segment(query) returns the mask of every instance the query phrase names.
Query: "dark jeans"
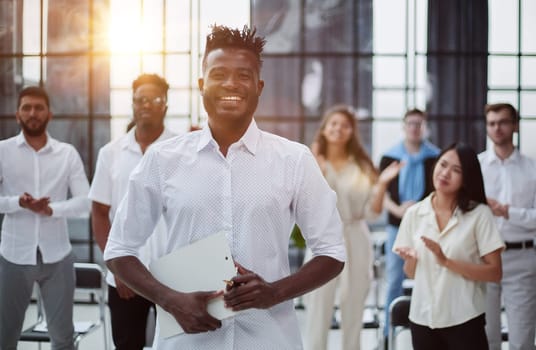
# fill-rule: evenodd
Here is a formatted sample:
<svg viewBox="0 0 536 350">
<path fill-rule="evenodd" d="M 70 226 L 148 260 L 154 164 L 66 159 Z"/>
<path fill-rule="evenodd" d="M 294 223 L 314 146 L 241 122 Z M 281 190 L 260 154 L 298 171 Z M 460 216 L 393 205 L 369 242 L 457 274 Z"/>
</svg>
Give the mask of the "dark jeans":
<svg viewBox="0 0 536 350">
<path fill-rule="evenodd" d="M 489 348 L 485 331 L 485 313 L 464 323 L 449 327 L 432 329 L 426 326 L 419 325 L 412 322 L 410 324 L 412 338 L 413 350 L 420 350 L 488 350 Z"/>
<path fill-rule="evenodd" d="M 150 309 L 154 304 L 142 297 L 137 295 L 131 299 L 123 299 L 119 297 L 115 287 L 109 286 L 108 291 L 108 302 L 111 315 L 112 333 L 114 344 L 117 350 L 141 350 L 145 347 L 146 341 L 146 331 L 148 314 Z"/>
</svg>

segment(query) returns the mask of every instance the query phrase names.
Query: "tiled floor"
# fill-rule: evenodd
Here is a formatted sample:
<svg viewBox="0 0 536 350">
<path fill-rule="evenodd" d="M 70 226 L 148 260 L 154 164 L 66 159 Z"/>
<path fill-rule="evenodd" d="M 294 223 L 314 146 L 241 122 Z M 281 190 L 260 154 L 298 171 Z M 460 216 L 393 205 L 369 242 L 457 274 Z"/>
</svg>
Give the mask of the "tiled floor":
<svg viewBox="0 0 536 350">
<path fill-rule="evenodd" d="M 79 350 L 97 350 L 104 349 L 103 331 L 99 329 L 94 332 L 86 336 L 80 343 Z M 98 319 L 98 309 L 96 305 L 78 304 L 75 307 L 75 321 L 81 321 L 94 320 Z M 362 331 L 361 341 L 362 339 L 362 350 L 375 350 L 379 349 L 378 334 L 375 329 L 367 329 Z M 411 341 L 409 331 L 403 330 L 397 338 L 397 349 L 402 350 L 411 350 Z M 329 334 L 329 341 L 328 350 L 336 350 L 341 349 L 341 330 L 331 330 Z M 36 317 L 36 308 L 35 304 L 31 304 L 27 312 L 25 322 L 26 326 L 35 321 Z M 38 345 L 34 343 L 20 342 L 18 350 L 35 350 L 39 349 Z M 301 325 L 303 326 L 306 310 L 297 310 L 297 314 Z M 41 349 L 46 350 L 50 349 L 49 344 L 43 344 Z M 504 342 L 501 350 L 508 350 L 508 345 Z M 108 329 L 108 339 L 111 339 L 109 327 Z"/>
<path fill-rule="evenodd" d="M 80 343 L 80 350 L 95 350 L 104 349 L 103 331 L 99 329 L 88 335 Z M 98 309 L 96 305 L 80 304 L 75 304 L 75 321 L 98 320 Z M 379 334 L 377 329 L 367 329 L 362 331 L 362 350 L 374 350 L 378 349 Z M 329 334 L 329 345 L 327 350 L 336 350 L 341 348 L 341 330 L 331 330 Z M 27 312 L 25 322 L 25 327 L 36 321 L 36 304 L 31 304 Z M 411 349 L 409 337 L 409 332 L 403 332 L 399 338 L 399 345 L 398 349 Z M 380 283 L 378 291 L 372 288 L 367 303 L 372 306 L 375 305 L 375 297 L 377 291 L 379 295 L 379 300 L 383 300 L 382 288 Z M 25 342 L 20 342 L 18 350 L 31 350 L 38 349 L 37 344 Z M 297 309 L 297 314 L 301 327 L 304 323 L 306 310 L 301 309 Z M 45 350 L 50 349 L 49 344 L 43 344 L 42 349 Z M 111 339 L 110 332 L 108 327 L 108 339 Z M 383 313 L 378 314 L 383 320 Z"/>
<path fill-rule="evenodd" d="M 378 276 L 371 288 L 367 302 L 367 306 L 376 306 L 376 297 L 380 301 L 378 304 L 383 305 L 384 296 L 383 289 L 384 284 L 382 271 L 383 267 L 381 255 L 376 261 L 378 268 Z M 97 350 L 104 349 L 103 331 L 99 329 L 88 335 L 81 341 L 79 350 Z M 362 331 L 361 339 L 362 343 L 361 350 L 375 350 L 383 348 L 379 341 L 381 337 L 376 329 L 366 329 Z M 75 321 L 94 320 L 98 320 L 98 307 L 95 305 L 81 304 L 75 304 Z M 397 349 L 402 350 L 412 350 L 409 331 L 402 331 L 397 338 Z M 341 330 L 330 330 L 328 350 L 337 350 L 341 348 Z M 36 317 L 36 307 L 33 303 L 28 309 L 25 321 L 25 327 L 35 322 Z M 39 349 L 37 345 L 33 343 L 20 342 L 18 350 L 30 350 Z M 306 310 L 297 309 L 297 314 L 301 326 L 303 326 Z M 383 235 L 375 233 L 373 239 L 381 241 Z M 45 350 L 50 349 L 49 344 L 43 344 L 41 349 Z M 379 312 L 378 315 L 383 325 L 383 312 Z M 111 345 L 111 339 L 109 326 L 108 322 L 108 337 Z M 502 350 L 508 350 L 508 344 L 503 344 Z M 380 250 L 376 249 L 376 257 Z"/>
<path fill-rule="evenodd" d="M 103 335 L 101 330 L 98 330 L 88 335 L 80 343 L 79 350 L 93 350 L 104 349 Z M 84 304 L 75 304 L 75 321 L 93 319 L 98 319 L 98 311 L 97 306 Z M 362 331 L 362 350 L 374 350 L 378 349 L 378 333 L 376 329 L 368 329 Z M 341 348 L 341 330 L 331 330 L 329 334 L 329 341 L 328 350 L 335 350 Z M 367 303 L 371 305 L 375 305 L 376 295 L 379 295 L 378 300 L 383 300 L 382 285 L 384 284 L 380 282 L 377 290 L 372 287 Z M 25 321 L 25 327 L 35 322 L 36 317 L 36 307 L 33 303 L 28 310 Z M 29 350 L 38 349 L 36 344 L 24 342 L 20 342 L 18 350 Z M 410 349 L 408 337 L 404 338 L 404 334 L 400 336 L 401 344 L 398 349 Z M 305 310 L 297 310 L 297 314 L 301 325 L 303 325 L 305 317 Z M 374 233 L 373 239 L 382 240 L 382 233 Z M 43 344 L 42 349 L 46 350 L 50 348 L 47 344 Z M 378 315 L 383 319 L 383 314 Z M 107 339 L 112 339 L 109 335 Z"/>
<path fill-rule="evenodd" d="M 95 350 L 104 349 L 104 343 L 102 330 L 98 329 L 93 333 L 86 336 L 80 343 L 79 350 Z M 97 319 L 98 313 L 96 306 L 90 305 L 75 305 L 75 320 L 90 320 Z M 362 331 L 362 350 L 377 350 L 377 334 L 376 330 L 371 329 Z M 341 330 L 331 330 L 329 336 L 329 346 L 328 350 L 333 350 L 340 349 L 341 339 Z M 32 304 L 28 310 L 26 317 L 25 324 L 28 325 L 32 321 L 34 321 L 36 316 L 35 311 L 35 304 Z M 20 342 L 18 349 L 21 350 L 35 350 L 39 348 L 36 343 Z M 298 310 L 298 318 L 303 325 L 304 316 L 306 311 Z M 49 344 L 43 344 L 42 349 L 45 350 L 50 349 Z M 408 347 L 404 346 L 400 343 L 399 349 L 409 349 Z M 400 338 L 401 339 L 405 336 L 402 334 Z"/>
</svg>

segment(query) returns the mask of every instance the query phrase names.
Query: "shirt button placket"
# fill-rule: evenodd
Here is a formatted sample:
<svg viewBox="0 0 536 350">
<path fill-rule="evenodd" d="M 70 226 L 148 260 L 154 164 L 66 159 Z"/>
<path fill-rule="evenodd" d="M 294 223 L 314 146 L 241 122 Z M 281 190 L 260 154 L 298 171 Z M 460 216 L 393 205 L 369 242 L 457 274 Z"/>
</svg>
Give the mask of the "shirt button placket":
<svg viewBox="0 0 536 350">
<path fill-rule="evenodd" d="M 232 194 L 231 190 L 232 178 L 232 170 L 231 163 L 230 159 L 227 159 L 226 162 L 225 174 L 223 194 L 224 201 L 223 205 L 224 209 L 224 221 L 223 225 L 225 230 L 230 232 L 232 229 Z"/>
</svg>

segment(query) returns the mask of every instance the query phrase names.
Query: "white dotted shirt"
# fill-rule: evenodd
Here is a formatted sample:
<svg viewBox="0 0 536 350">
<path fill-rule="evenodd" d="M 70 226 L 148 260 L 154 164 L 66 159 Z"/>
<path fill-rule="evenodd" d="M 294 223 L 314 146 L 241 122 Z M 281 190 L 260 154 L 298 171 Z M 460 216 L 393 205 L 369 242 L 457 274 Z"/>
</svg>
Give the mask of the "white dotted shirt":
<svg viewBox="0 0 536 350">
<path fill-rule="evenodd" d="M 293 225 L 297 223 L 314 255 L 326 255 L 341 261 L 345 261 L 345 249 L 342 234 L 342 225 L 336 206 L 336 194 L 329 188 L 310 150 L 305 146 L 259 130 L 254 120 L 241 139 L 230 147 L 226 158 L 222 155 L 208 128 L 165 141 L 151 148 L 131 176 L 126 197 L 120 206 L 115 217 L 104 256 L 106 260 L 125 255 L 138 255 L 138 248 L 145 242 L 162 213 L 169 230 L 167 253 L 220 231 L 229 232 L 227 237 L 234 260 L 258 274 L 269 282 L 281 279 L 290 273 L 288 254 L 289 238 Z M 217 331 L 194 335 L 185 334 L 157 341 L 157 349 L 301 349 L 302 345 L 292 299 L 266 310 L 251 309 L 223 321 L 223 326 Z"/>
</svg>

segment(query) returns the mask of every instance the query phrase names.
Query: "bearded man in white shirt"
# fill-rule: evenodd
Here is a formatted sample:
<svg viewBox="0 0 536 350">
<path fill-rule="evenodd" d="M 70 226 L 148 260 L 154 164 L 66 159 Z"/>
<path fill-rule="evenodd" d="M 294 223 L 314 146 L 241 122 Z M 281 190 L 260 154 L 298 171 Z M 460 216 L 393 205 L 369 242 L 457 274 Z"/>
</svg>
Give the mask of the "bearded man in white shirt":
<svg viewBox="0 0 536 350">
<path fill-rule="evenodd" d="M 95 239 L 100 248 L 104 251 L 112 221 L 120 201 L 125 195 L 130 174 L 140 161 L 148 148 L 155 143 L 168 139 L 176 135 L 164 126 L 164 120 L 167 110 L 167 96 L 169 85 L 165 79 L 155 74 L 142 74 L 132 82 L 133 98 L 132 103 L 133 113 L 132 128 L 125 135 L 105 145 L 99 152 L 96 168 L 88 197 L 92 200 L 92 226 Z M 108 303 L 111 315 L 112 333 L 114 343 L 116 350 L 142 350 L 146 344 L 146 331 L 148 315 L 154 303 L 138 295 L 112 274 L 108 272 L 106 279 L 109 286 L 108 291 Z M 140 252 L 142 261 L 147 265 L 151 258 L 166 248 L 162 246 L 167 231 L 162 219 L 155 229 L 155 233 Z"/>
<path fill-rule="evenodd" d="M 38 284 L 42 295 L 49 332 L 53 349 L 74 349 L 73 303 L 75 282 L 74 259 L 67 229 L 66 218 L 83 216 L 89 213 L 89 201 L 87 197 L 89 186 L 81 158 L 73 146 L 53 139 L 47 132 L 47 126 L 52 117 L 49 107 L 49 98 L 45 90 L 39 87 L 27 87 L 19 94 L 16 118 L 23 131 L 18 135 L 0 142 L 0 212 L 5 214 L 0 245 L 0 349 L 16 349 L 19 336 L 21 332 L 26 310 L 30 301 L 34 282 Z"/>
<path fill-rule="evenodd" d="M 260 77 L 261 59 L 264 39 L 254 35 L 256 31 L 245 27 L 241 30 L 215 25 L 208 36 L 202 68 L 203 74 L 198 83 L 208 117 L 208 127 L 157 144 L 148 151 L 129 179 L 127 194 L 114 219 L 104 256 L 110 269 L 137 293 L 154 302 L 173 315 L 186 333 L 164 339 L 156 338 L 156 349 L 302 349 L 302 344 L 292 299 L 325 283 L 339 274 L 344 265 L 345 255 L 341 221 L 336 208 L 336 196 L 329 187 L 308 147 L 259 130 L 253 118 L 264 84 Z M 218 320 L 207 313 L 207 302 L 221 295 L 222 291 L 177 292 L 159 283 L 137 258 L 139 248 L 146 240 L 162 214 L 168 228 L 167 250 L 171 251 L 218 232 L 224 231 L 239 273 L 223 296 L 226 306 L 235 311 L 243 311 L 228 319 Z M 315 257 L 294 274 L 290 274 L 288 251 L 290 233 L 297 222 Z"/>
<path fill-rule="evenodd" d="M 486 331 L 491 350 L 501 350 L 501 296 L 504 305 L 508 327 L 509 350 L 535 350 L 536 306 L 536 251 L 533 246 L 536 233 L 536 161 L 521 154 L 514 145 L 513 136 L 519 127 L 518 113 L 512 105 L 504 103 L 486 105 L 485 109 L 487 134 L 494 146 L 479 155 L 488 203 L 496 219 L 497 225 L 507 248 L 502 252 L 503 277 L 500 283 L 487 283 Z"/>
</svg>

